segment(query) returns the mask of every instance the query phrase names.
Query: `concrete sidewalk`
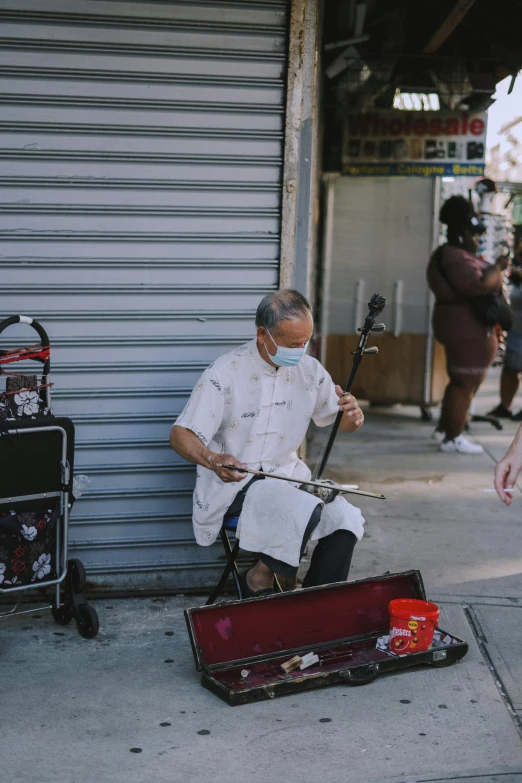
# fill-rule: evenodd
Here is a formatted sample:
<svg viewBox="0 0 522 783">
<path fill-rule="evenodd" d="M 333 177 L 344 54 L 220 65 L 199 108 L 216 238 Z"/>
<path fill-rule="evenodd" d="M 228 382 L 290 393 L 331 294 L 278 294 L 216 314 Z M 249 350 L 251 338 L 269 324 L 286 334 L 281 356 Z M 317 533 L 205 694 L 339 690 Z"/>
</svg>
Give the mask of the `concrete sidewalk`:
<svg viewBox="0 0 522 783">
<path fill-rule="evenodd" d="M 49 615 L 31 614 L 2 623 L 0 642 L 0 751 L 2 778 L 11 783 L 124 783 L 192 781 L 223 783 L 298 781 L 302 783 L 411 783 L 415 781 L 483 783 L 522 783 L 522 662 L 522 545 L 521 502 L 506 510 L 494 495 L 478 492 L 492 482 L 493 457 L 502 454 L 517 427 L 510 423 L 501 434 L 485 424 L 476 425 L 473 432 L 488 450 L 483 456 L 442 455 L 430 438 L 433 427 L 421 422 L 416 409 L 370 410 L 364 431 L 338 441 L 328 475 L 386 493 L 387 502 L 366 500 L 361 505 L 367 520 L 367 534 L 357 548 L 350 579 L 415 567 L 421 570 L 429 597 L 441 603 L 441 625 L 470 642 L 470 654 L 458 665 L 445 669 L 421 669 L 383 677 L 363 688 L 337 687 L 235 708 L 231 708 L 199 685 L 181 609 L 204 601 L 193 597 L 96 601 L 101 621 L 100 635 L 90 642 L 80 638 L 73 627 L 56 627 Z M 478 403 L 485 409 L 497 401 L 491 383 Z"/>
</svg>

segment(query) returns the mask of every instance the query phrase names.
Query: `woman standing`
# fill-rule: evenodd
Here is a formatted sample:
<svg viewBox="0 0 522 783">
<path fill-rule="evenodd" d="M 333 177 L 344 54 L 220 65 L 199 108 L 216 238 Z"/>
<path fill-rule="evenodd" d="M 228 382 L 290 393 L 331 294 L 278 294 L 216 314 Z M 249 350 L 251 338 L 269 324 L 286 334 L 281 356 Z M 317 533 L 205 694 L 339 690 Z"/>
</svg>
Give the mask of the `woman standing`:
<svg viewBox="0 0 522 783">
<path fill-rule="evenodd" d="M 431 257 L 427 273 L 428 283 L 436 298 L 433 320 L 434 336 L 444 346 L 449 380 L 442 403 L 440 427 L 440 451 L 478 454 L 483 451 L 482 447 L 463 435 L 470 405 L 496 354 L 498 345 L 494 326 L 490 326 L 479 320 L 474 311 L 472 298 L 500 291 L 502 271 L 508 266 L 507 258 L 500 258 L 492 266 L 476 255 L 481 236 L 485 230 L 469 201 L 462 196 L 453 196 L 444 203 L 439 218 L 447 227 L 447 243 L 436 250 Z"/>
</svg>

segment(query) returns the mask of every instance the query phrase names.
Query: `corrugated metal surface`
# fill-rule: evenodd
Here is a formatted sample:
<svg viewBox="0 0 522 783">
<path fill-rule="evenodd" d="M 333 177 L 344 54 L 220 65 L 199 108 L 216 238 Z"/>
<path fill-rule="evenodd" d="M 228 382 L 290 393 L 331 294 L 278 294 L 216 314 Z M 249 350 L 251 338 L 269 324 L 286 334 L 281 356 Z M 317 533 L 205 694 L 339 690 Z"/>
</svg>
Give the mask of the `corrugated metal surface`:
<svg viewBox="0 0 522 783">
<path fill-rule="evenodd" d="M 1 313 L 25 312 L 41 319 L 52 339 L 56 410 L 73 418 L 77 426 L 77 470 L 91 475 L 93 489 L 75 506 L 71 533 L 75 551 L 99 580 L 109 584 L 192 586 L 213 580 L 220 548 L 201 549 L 193 543 L 190 519 L 194 470 L 177 459 L 168 446 L 169 429 L 200 372 L 212 359 L 252 335 L 252 316 L 261 295 L 277 286 L 286 55 L 287 2 L 283 0 L 212 2 L 128 2 L 92 0 L 0 0 L 0 203 Z"/>
</svg>

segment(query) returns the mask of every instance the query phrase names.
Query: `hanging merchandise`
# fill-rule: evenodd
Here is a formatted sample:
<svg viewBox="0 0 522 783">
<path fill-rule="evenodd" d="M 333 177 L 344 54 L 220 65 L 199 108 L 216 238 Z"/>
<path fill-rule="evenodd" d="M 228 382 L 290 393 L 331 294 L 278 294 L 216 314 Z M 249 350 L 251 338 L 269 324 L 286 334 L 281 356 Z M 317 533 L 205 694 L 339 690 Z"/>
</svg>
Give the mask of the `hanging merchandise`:
<svg viewBox="0 0 522 783">
<path fill-rule="evenodd" d="M 493 264 L 497 258 L 510 252 L 511 248 L 512 225 L 508 215 L 498 214 L 481 214 L 481 218 L 485 225 L 487 230 L 482 236 L 478 250 L 478 254 L 482 256 L 488 263 Z"/>
<path fill-rule="evenodd" d="M 522 196 L 516 196 L 513 201 L 512 214 L 512 220 L 514 226 L 518 226 L 522 225 Z"/>
<path fill-rule="evenodd" d="M 494 210 L 494 198 L 498 191 L 495 182 L 488 178 L 483 178 L 476 183 L 474 191 L 470 193 L 471 199 L 475 202 L 476 210 L 480 214 L 480 218 L 487 230 L 481 237 L 481 242 L 477 252 L 489 263 L 493 264 L 499 256 L 509 254 L 511 250 L 512 222 L 507 210 L 497 214 Z"/>
</svg>

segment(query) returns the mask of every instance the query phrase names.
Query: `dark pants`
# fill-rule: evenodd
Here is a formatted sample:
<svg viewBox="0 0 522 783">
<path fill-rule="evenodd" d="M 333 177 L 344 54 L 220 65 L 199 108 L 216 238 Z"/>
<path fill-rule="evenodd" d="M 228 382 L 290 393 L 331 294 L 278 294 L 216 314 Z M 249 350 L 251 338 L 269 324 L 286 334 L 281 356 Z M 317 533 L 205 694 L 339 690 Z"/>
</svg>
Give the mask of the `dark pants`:
<svg viewBox="0 0 522 783">
<path fill-rule="evenodd" d="M 303 582 L 304 588 L 348 580 L 347 579 L 357 538 L 351 531 L 339 530 L 319 540 L 312 555 L 310 566 Z M 259 557 L 262 562 L 275 573 L 285 577 L 295 577 L 298 568 L 260 552 Z M 312 514 L 305 530 L 301 547 L 301 558 L 314 530 L 319 523 L 323 506 L 319 502 Z M 265 477 L 254 477 L 238 494 L 227 511 L 226 516 L 239 516 L 241 512 L 246 493 L 252 484 L 257 480 L 261 480 Z"/>
</svg>

